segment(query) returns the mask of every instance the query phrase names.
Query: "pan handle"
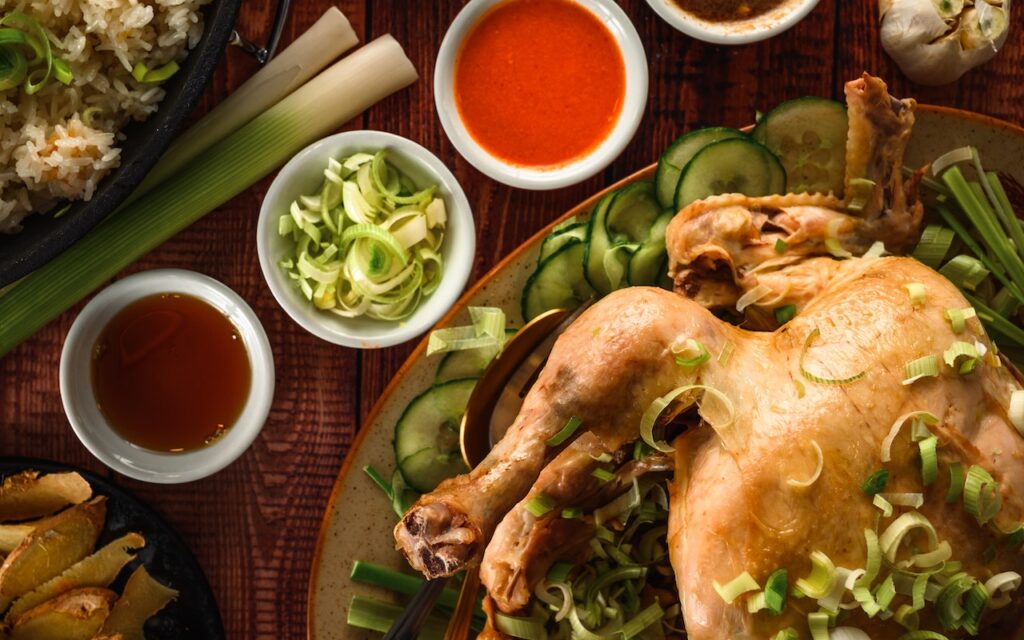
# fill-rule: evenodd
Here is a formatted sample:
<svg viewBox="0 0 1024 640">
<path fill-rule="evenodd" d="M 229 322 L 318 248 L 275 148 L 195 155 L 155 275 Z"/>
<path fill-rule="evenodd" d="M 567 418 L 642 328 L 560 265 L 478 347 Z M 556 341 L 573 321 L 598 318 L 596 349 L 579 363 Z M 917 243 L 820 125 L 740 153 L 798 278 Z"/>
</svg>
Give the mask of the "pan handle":
<svg viewBox="0 0 1024 640">
<path fill-rule="evenodd" d="M 255 58 L 260 65 L 266 64 L 274 54 L 279 43 L 289 11 L 291 0 L 278 0 L 273 24 L 265 46 L 261 47 L 241 35 L 237 29 L 232 31 L 229 44 L 238 47 Z"/>
</svg>

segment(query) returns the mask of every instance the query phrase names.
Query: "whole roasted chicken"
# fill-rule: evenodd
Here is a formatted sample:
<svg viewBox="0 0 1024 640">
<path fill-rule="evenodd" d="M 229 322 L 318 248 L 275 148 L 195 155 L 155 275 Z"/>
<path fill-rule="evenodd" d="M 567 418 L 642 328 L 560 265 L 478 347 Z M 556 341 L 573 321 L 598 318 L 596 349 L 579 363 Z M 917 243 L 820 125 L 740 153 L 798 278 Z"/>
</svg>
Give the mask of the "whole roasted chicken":
<svg viewBox="0 0 1024 640">
<path fill-rule="evenodd" d="M 1024 440 L 1009 420 L 1010 397 L 1022 387 L 1010 367 L 1002 365 L 977 318 L 954 324 L 945 312 L 970 306 L 954 284 L 909 257 L 838 257 L 862 255 L 875 241 L 894 251 L 913 243 L 922 214 L 914 179 L 902 180 L 903 151 L 913 123 L 913 102 L 892 100 L 880 80 L 866 76 L 846 85 L 850 123 L 845 201 L 833 195 L 720 196 L 695 203 L 679 212 L 669 228 L 667 242 L 676 292 L 640 287 L 616 291 L 591 306 L 560 338 L 510 430 L 476 470 L 444 482 L 412 506 L 395 529 L 397 544 L 412 566 L 430 577 L 445 576 L 478 562 L 491 607 L 509 613 L 521 612 L 554 561 L 585 559 L 595 526 L 589 518 L 560 518 L 560 507 L 595 508 L 625 490 L 637 474 L 674 464 L 668 542 L 688 636 L 693 639 L 772 638 L 787 628 L 809 639 L 808 616 L 821 610 L 821 593 L 792 593 L 781 615 L 750 609 L 743 596 L 722 587 L 744 575 L 763 589 L 770 574 L 785 568 L 791 578 L 815 577 L 823 590 L 857 584 L 876 605 L 883 577 L 902 571 L 915 576 L 931 571 L 919 596 L 934 600 L 946 584 L 958 580 L 966 586 L 955 598 L 958 607 L 971 587 L 989 582 L 993 589 L 980 628 L 945 630 L 939 606 L 916 607 L 911 614 L 874 611 L 848 595 L 841 600 L 842 625 L 859 628 L 875 640 L 902 638 L 911 622 L 954 638 L 973 632 L 992 638 L 1011 638 L 1022 616 L 1022 601 L 1001 576 L 1024 572 L 1024 557 L 1013 534 L 1024 518 Z M 675 451 L 621 464 L 612 482 L 602 482 L 591 473 L 609 453 L 616 461 L 639 436 L 643 412 L 667 392 L 692 385 L 662 415 L 662 423 L 688 410 L 700 420 L 672 441 Z M 885 514 L 862 487 L 882 468 L 888 472 L 887 495 L 917 496 Z M 953 496 L 951 466 L 974 474 L 982 506 Z M 680 367 L 675 356 L 689 340 L 727 358 L 711 358 L 696 367 Z M 573 417 L 582 421 L 573 438 L 555 449 L 544 444 Z M 710 311 L 734 307 L 745 295 L 744 322 L 736 327 Z M 908 375 L 907 364 L 934 356 L 939 367 L 916 379 Z M 795 303 L 797 316 L 777 329 L 771 309 Z M 541 492 L 554 507 L 538 518 L 526 506 Z M 893 603 L 914 602 L 913 588 L 900 584 Z M 922 452 L 922 430 L 936 447 L 934 456 Z M 947 352 L 957 343 L 971 346 L 950 360 Z M 789 247 L 782 257 L 773 248 L 779 238 Z"/>
</svg>

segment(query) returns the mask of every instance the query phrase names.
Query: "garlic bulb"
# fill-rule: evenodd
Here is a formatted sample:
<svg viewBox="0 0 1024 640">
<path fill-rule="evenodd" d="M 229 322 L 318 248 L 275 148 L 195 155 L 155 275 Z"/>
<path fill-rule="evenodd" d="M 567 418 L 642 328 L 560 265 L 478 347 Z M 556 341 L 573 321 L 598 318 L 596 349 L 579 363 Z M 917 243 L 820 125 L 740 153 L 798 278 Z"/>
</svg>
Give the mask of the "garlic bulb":
<svg viewBox="0 0 1024 640">
<path fill-rule="evenodd" d="M 966 71 L 991 59 L 1006 40 L 1009 29 L 1010 0 L 880 0 L 881 40 L 884 48 L 911 80 L 920 84 L 935 85 L 951 83 L 963 75 Z"/>
</svg>

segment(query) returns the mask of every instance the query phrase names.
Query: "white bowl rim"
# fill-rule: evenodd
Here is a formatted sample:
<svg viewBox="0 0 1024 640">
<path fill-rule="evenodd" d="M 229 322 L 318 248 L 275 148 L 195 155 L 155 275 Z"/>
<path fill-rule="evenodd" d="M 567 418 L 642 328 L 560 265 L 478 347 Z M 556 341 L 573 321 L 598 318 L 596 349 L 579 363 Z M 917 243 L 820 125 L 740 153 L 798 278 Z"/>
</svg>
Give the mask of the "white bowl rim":
<svg viewBox="0 0 1024 640">
<path fill-rule="evenodd" d="M 276 301 L 291 319 L 308 332 L 330 343 L 353 348 L 370 349 L 389 347 L 414 339 L 435 325 L 458 299 L 469 280 L 475 256 L 475 225 L 470 204 L 458 180 L 438 157 L 418 143 L 396 134 L 374 130 L 353 130 L 339 133 L 320 139 L 299 152 L 281 168 L 268 189 L 261 204 L 257 229 L 257 250 L 263 276 Z M 292 183 L 309 174 L 308 164 L 311 158 L 329 148 L 331 156 L 374 148 L 385 148 L 395 151 L 404 163 L 416 165 L 420 170 L 431 175 L 446 199 L 448 220 L 442 254 L 447 253 L 440 284 L 434 292 L 420 303 L 413 315 L 401 322 L 392 323 L 392 328 L 383 336 L 369 336 L 360 334 L 347 319 L 315 308 L 287 282 L 270 247 L 281 211 L 271 205 L 278 197 L 289 202 L 301 194 L 292 187 Z"/>
<path fill-rule="evenodd" d="M 701 20 L 688 14 L 678 7 L 670 0 L 646 0 L 649 6 L 666 22 L 677 30 L 696 39 L 713 44 L 728 45 L 739 45 L 757 42 L 771 38 L 791 28 L 808 16 L 821 0 L 792 0 L 792 6 L 784 15 L 760 28 L 755 28 L 744 31 L 729 31 L 730 23 L 713 23 Z"/>
<path fill-rule="evenodd" d="M 572 0 L 596 16 L 611 32 L 622 53 L 626 78 L 625 97 L 619 118 L 607 137 L 591 152 L 567 164 L 551 169 L 522 167 L 507 163 L 490 154 L 468 133 L 455 106 L 452 88 L 455 62 L 463 41 L 482 16 L 494 6 L 507 0 L 471 0 L 461 10 L 448 29 L 440 46 L 434 69 L 434 91 L 435 107 L 445 133 L 460 154 L 477 169 L 494 180 L 515 187 L 532 190 L 550 190 L 579 183 L 599 173 L 617 158 L 634 137 L 643 117 L 648 96 L 648 68 L 645 49 L 636 28 L 621 7 L 613 0 Z"/>
<path fill-rule="evenodd" d="M 183 269 L 157 269 L 135 273 L 117 281 L 96 295 L 82 310 L 73 323 L 62 348 L 59 377 L 62 402 L 71 427 L 82 444 L 99 460 L 114 471 L 138 480 L 161 484 L 175 484 L 195 481 L 218 472 L 239 458 L 253 443 L 265 424 L 272 404 L 275 385 L 275 372 L 271 346 L 260 321 L 249 305 L 235 291 L 209 276 Z M 154 451 L 130 443 L 114 430 L 95 404 L 89 361 L 96 338 L 112 317 L 128 305 L 142 298 L 162 293 L 179 293 L 196 297 L 224 313 L 236 328 L 243 340 L 250 362 L 252 378 L 248 398 L 236 423 L 216 442 L 201 448 L 178 453 Z M 89 384 L 80 384 L 83 376 Z"/>
</svg>

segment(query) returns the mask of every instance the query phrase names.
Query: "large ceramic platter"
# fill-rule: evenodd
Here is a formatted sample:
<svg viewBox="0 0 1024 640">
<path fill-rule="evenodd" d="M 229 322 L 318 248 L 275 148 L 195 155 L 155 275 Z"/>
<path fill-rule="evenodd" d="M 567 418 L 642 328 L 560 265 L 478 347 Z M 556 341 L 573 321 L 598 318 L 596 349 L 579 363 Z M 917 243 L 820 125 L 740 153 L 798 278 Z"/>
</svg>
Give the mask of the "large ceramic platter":
<svg viewBox="0 0 1024 640">
<path fill-rule="evenodd" d="M 409 401 L 431 385 L 440 357 L 425 357 L 425 339 L 408 359 L 382 395 L 361 430 L 340 471 L 323 520 L 312 569 L 309 588 L 308 630 L 310 640 L 353 640 L 380 636 L 347 626 L 345 621 L 351 596 L 358 593 L 391 600 L 389 592 L 353 582 L 348 578 L 353 562 L 358 559 L 396 568 L 404 567 L 404 561 L 394 549 L 392 529 L 397 519 L 385 497 L 361 470 L 371 464 L 389 476 L 394 467 L 392 437 L 394 425 Z M 978 147 L 987 167 L 1006 173 L 1024 184 L 1024 128 L 976 114 L 945 108 L 921 106 L 906 158 L 909 166 L 918 166 L 952 148 L 968 144 Z M 512 326 L 521 326 L 520 292 L 535 266 L 542 238 L 551 230 L 549 226 L 525 242 L 465 294 L 441 322 L 439 326 L 468 324 L 468 305 L 498 306 L 504 309 Z M 575 207 L 550 225 L 572 216 L 585 217 L 604 191 Z M 610 190 L 653 175 L 653 164 L 607 189 Z"/>
</svg>

